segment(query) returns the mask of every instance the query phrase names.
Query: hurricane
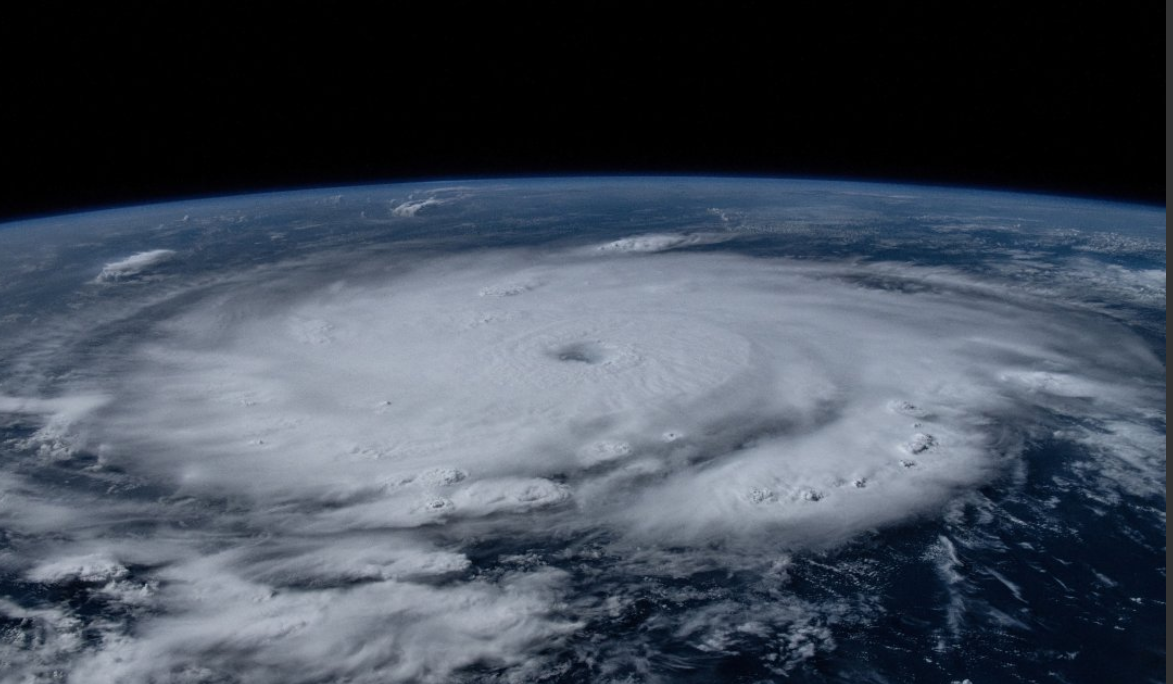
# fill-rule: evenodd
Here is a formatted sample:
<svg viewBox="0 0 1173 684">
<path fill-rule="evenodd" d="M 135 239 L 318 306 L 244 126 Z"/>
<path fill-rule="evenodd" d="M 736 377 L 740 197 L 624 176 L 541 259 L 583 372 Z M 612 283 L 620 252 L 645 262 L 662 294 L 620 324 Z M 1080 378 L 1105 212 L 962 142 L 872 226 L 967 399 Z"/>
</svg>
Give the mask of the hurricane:
<svg viewBox="0 0 1173 684">
<path fill-rule="evenodd" d="M 1009 649 L 1045 670 L 1071 651 L 1034 645 L 1074 598 L 1059 569 L 1077 563 L 1082 580 L 1113 590 L 1125 581 L 1070 548 L 1100 525 L 1117 524 L 1158 568 L 1132 588 L 1136 605 L 1158 608 L 1142 589 L 1162 582 L 1165 486 L 1165 359 L 1152 340 L 1164 334 L 1164 243 L 1118 234 L 1114 249 L 1092 249 L 1104 235 L 1048 205 L 1054 230 L 1023 227 L 1026 199 L 994 197 L 1014 210 L 994 217 L 944 206 L 954 196 L 904 190 L 859 198 L 859 186 L 737 187 L 626 182 L 618 188 L 513 184 L 371 189 L 158 207 L 143 217 L 115 215 L 92 256 L 56 251 L 43 269 L 68 260 L 70 277 L 58 292 L 9 299 L 0 401 L 6 463 L 0 471 L 5 681 L 174 682 L 592 681 L 853 680 L 871 672 L 901 673 L 883 651 L 902 644 L 942 677 L 980 679 L 980 664 Z M 956 253 L 993 234 L 1001 238 L 993 257 L 963 262 Z M 53 282 L 30 266 L 7 289 Z"/>
</svg>

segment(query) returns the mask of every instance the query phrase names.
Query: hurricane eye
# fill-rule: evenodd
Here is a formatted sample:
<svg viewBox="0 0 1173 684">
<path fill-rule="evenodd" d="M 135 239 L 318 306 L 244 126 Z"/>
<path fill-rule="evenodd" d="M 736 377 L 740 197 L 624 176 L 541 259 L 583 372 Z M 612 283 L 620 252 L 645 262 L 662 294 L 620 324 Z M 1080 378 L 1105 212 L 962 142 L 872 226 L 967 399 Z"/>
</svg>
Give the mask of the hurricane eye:
<svg viewBox="0 0 1173 684">
<path fill-rule="evenodd" d="M 605 348 L 597 343 L 589 342 L 578 342 L 557 347 L 551 350 L 550 356 L 560 362 L 593 365 L 604 362 L 607 356 Z"/>
</svg>

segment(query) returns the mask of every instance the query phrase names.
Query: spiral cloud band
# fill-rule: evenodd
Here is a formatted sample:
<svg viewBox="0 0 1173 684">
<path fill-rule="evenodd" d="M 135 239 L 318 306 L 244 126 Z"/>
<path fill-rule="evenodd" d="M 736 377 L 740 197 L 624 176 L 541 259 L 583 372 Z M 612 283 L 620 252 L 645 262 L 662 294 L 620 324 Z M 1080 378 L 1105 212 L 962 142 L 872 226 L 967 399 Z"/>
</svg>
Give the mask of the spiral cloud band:
<svg viewBox="0 0 1173 684">
<path fill-rule="evenodd" d="M 544 509 L 553 521 L 611 525 L 617 533 L 679 536 L 682 543 L 706 542 L 709 535 L 769 533 L 779 545 L 836 542 L 851 534 L 922 511 L 961 487 L 980 483 L 1016 445 L 990 427 L 998 416 L 1012 416 L 1069 386 L 1088 402 L 1112 400 L 1112 374 L 1144 366 L 1147 352 L 1121 332 L 1070 314 L 1065 319 L 1026 302 L 933 272 L 876 273 L 880 287 L 858 282 L 859 271 L 713 255 L 535 257 L 523 255 L 433 261 L 382 284 L 335 284 L 269 310 L 251 295 L 208 303 L 180 316 L 164 339 L 149 345 L 99 428 L 109 459 L 182 483 L 191 494 L 238 493 L 269 502 L 298 503 L 313 529 L 405 528 Z M 888 289 L 884 278 L 915 283 L 926 290 L 915 294 Z M 322 510 L 304 508 L 314 502 L 336 502 Z"/>
<path fill-rule="evenodd" d="M 551 560 L 592 552 L 617 560 L 601 572 L 626 577 L 607 586 L 631 586 L 652 567 L 669 574 L 699 567 L 784 574 L 788 554 L 832 549 L 873 531 L 944 511 L 949 501 L 1022 467 L 1020 455 L 1039 414 L 1107 417 L 1133 442 L 1163 440 L 1135 409 L 1164 389 L 1118 379 L 1162 376 L 1161 364 L 1133 334 L 1110 320 L 943 268 L 754 258 L 710 249 L 717 237 L 633 235 L 630 239 L 561 249 L 488 250 L 334 269 L 330 280 L 309 281 L 290 271 L 264 272 L 185 302 L 143 342 L 116 355 L 122 371 L 114 383 L 51 401 L 5 400 L 8 411 L 68 417 L 46 423 L 97 455 L 97 467 L 119 474 L 116 485 L 147 493 L 134 499 L 37 502 L 37 517 L 7 513 L 14 530 L 52 524 L 64 532 L 43 542 L 24 576 L 44 583 L 95 582 L 145 628 L 79 651 L 76 669 L 93 682 L 201 679 L 232 671 L 250 681 L 443 681 L 459 670 L 488 662 L 534 678 L 587 622 L 621 609 L 622 596 L 585 601 L 568 591 L 574 573 Z M 755 630 L 786 635 L 778 666 L 829 645 L 825 616 L 845 607 L 778 602 L 749 620 L 731 603 L 713 603 L 704 622 L 731 630 L 704 636 L 710 644 Z M 478 571 L 477 560 L 495 541 L 531 539 L 546 551 Z M 49 633 L 68 630 L 69 615 L 27 614 Z M 47 636 L 38 658 L 76 648 Z M 146 518 L 167 529 L 149 541 L 137 531 Z M 680 627 L 679 638 L 695 638 L 699 623 Z"/>
</svg>

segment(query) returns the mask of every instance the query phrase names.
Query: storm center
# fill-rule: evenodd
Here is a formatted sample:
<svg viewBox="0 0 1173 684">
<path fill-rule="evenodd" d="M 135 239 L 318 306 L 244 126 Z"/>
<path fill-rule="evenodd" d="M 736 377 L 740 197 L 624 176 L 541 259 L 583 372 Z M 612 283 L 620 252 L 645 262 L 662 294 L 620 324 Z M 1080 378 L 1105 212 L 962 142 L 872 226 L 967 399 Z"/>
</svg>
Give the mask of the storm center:
<svg viewBox="0 0 1173 684">
<path fill-rule="evenodd" d="M 550 350 L 550 356 L 560 362 L 593 365 L 606 361 L 608 354 L 607 348 L 599 342 L 577 342 L 556 347 Z"/>
</svg>

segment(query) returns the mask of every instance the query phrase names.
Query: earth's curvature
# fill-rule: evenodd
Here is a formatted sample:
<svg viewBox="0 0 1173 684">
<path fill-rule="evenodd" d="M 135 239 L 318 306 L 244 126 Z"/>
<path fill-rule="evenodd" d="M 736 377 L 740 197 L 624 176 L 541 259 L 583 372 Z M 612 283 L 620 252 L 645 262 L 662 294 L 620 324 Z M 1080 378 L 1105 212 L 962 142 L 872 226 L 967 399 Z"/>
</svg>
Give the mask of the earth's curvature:
<svg viewBox="0 0 1173 684">
<path fill-rule="evenodd" d="M 0 226 L 0 680 L 7 682 L 770 681 L 1094 682 L 1163 680 L 1165 660 L 1165 209 L 1048 197 L 890 185 L 730 179 L 586 179 L 397 185 L 239 197 L 115 210 Z"/>
</svg>

